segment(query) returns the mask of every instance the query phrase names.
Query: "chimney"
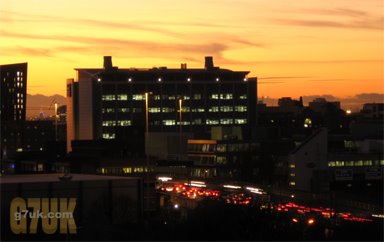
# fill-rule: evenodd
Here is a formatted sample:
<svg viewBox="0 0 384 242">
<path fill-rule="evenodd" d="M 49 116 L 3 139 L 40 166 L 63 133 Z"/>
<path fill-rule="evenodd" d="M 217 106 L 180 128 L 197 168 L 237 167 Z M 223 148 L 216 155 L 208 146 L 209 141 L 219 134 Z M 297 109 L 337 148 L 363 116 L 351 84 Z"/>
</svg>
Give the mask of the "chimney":
<svg viewBox="0 0 384 242">
<path fill-rule="evenodd" d="M 187 64 L 185 63 L 181 63 L 181 69 L 186 70 L 187 68 Z"/>
<path fill-rule="evenodd" d="M 113 69 L 112 62 L 112 57 L 110 56 L 104 56 L 104 66 L 103 64 L 104 70 L 109 70 Z"/>
<path fill-rule="evenodd" d="M 205 68 L 206 70 L 210 70 L 214 69 L 213 58 L 212 56 L 206 56 L 205 59 Z"/>
</svg>

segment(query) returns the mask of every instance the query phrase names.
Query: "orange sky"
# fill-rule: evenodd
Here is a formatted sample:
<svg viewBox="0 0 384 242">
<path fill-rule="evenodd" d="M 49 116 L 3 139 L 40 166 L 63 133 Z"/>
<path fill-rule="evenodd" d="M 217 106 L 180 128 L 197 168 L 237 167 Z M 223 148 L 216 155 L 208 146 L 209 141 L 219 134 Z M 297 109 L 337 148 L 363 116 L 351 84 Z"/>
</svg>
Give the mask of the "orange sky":
<svg viewBox="0 0 384 242">
<path fill-rule="evenodd" d="M 383 93 L 383 60 L 384 52 L 383 17 L 384 9 L 382 0 L 335 0 L 331 1 L 303 0 L 290 1 L 282 0 L 197 0 L 190 1 L 158 0 L 125 1 L 121 0 L 98 1 L 76 0 L 56 1 L 40 0 L 0 0 L 0 64 L 28 62 L 28 94 L 65 94 L 65 80 L 74 76 L 74 68 L 101 67 L 103 55 L 113 55 L 113 65 L 121 67 L 143 67 L 164 66 L 178 68 L 182 62 L 188 63 L 188 67 L 202 67 L 204 56 L 209 55 L 213 56 L 217 66 L 235 70 L 251 70 L 250 76 L 257 76 L 260 82 L 258 95 L 272 97 L 329 94 L 340 97 L 354 95 L 360 93 Z"/>
</svg>

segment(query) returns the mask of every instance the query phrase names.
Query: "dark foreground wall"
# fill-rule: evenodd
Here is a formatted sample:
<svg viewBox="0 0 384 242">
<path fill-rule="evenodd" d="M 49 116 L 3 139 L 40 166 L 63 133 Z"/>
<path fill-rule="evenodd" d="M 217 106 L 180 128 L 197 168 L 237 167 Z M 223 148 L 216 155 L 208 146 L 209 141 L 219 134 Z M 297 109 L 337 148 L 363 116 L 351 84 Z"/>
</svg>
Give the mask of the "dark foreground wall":
<svg viewBox="0 0 384 242">
<path fill-rule="evenodd" d="M 130 226 L 135 227 L 142 220 L 142 187 L 141 180 L 136 178 L 122 178 L 101 176 L 75 175 L 71 181 L 62 181 L 50 174 L 44 175 L 36 175 L 36 181 L 30 180 L 35 175 L 6 177 L 1 177 L 1 240 L 85 240 L 97 240 L 108 234 L 113 233 L 114 227 L 125 228 L 129 232 Z M 19 220 L 13 223 L 19 224 L 25 222 L 26 226 L 26 230 L 21 229 L 21 233 L 11 229 L 12 220 L 16 219 L 14 213 L 20 210 L 13 210 L 11 215 L 11 202 L 16 198 L 20 198 L 22 202 L 24 200 L 28 210 L 33 211 L 31 206 L 36 200 L 41 211 L 44 207 L 42 201 L 49 201 L 50 211 L 54 211 L 53 207 L 57 206 L 57 210 L 73 211 L 73 220 L 58 219 L 57 226 L 53 225 L 53 234 L 47 233 L 47 223 L 53 222 L 51 220 L 43 221 L 43 218 L 37 218 L 37 225 L 33 225 L 36 220 L 27 216 L 25 221 Z M 60 226 L 66 226 L 65 230 Z M 57 205 L 54 199 L 57 198 Z M 75 226 L 70 224 L 74 222 Z"/>
</svg>

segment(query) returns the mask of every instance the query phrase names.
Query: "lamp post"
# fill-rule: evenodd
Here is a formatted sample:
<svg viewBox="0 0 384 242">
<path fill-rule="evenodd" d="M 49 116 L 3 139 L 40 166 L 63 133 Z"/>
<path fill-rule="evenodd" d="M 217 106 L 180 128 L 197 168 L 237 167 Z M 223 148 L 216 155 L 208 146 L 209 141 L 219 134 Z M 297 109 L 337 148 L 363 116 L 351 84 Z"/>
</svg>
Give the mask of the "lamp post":
<svg viewBox="0 0 384 242">
<path fill-rule="evenodd" d="M 145 92 L 145 104 L 146 114 L 145 112 L 146 118 L 146 123 L 145 140 L 145 150 L 146 154 L 147 170 L 148 168 L 149 163 L 148 150 L 148 146 L 149 122 L 149 95 L 153 93 L 149 92 Z"/>
<path fill-rule="evenodd" d="M 58 141 L 58 133 L 57 135 L 58 130 L 57 128 L 58 122 L 57 118 L 58 118 L 57 112 L 58 110 L 58 106 L 57 102 L 54 103 L 55 111 L 55 141 Z"/>
<path fill-rule="evenodd" d="M 181 159 L 181 155 L 182 141 L 182 101 L 183 101 L 182 97 L 179 97 L 179 159 Z"/>
</svg>

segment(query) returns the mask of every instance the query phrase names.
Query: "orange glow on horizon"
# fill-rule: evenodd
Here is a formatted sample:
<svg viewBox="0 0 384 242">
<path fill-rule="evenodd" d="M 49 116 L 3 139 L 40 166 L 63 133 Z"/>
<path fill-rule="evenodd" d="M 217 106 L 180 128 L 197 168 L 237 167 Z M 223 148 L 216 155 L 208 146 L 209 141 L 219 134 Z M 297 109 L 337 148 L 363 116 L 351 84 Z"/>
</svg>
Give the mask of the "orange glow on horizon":
<svg viewBox="0 0 384 242">
<path fill-rule="evenodd" d="M 304 95 L 322 95 L 326 94 L 342 97 L 352 96 L 361 93 L 384 93 L 384 85 L 383 58 L 384 54 L 383 35 L 383 2 L 379 0 L 356 2 L 345 0 L 336 0 L 331 3 L 313 0 L 287 2 L 283 0 L 271 1 L 266 0 L 222 1 L 209 0 L 181 1 L 164 0 L 160 2 L 146 0 L 134 2 L 112 0 L 107 3 L 103 1 L 78 1 L 70 0 L 61 2 L 42 0 L 37 5 L 25 0 L 3 0 L 0 6 L 0 40 L 1 64 L 28 62 L 28 93 L 50 95 L 56 94 L 65 95 L 65 79 L 75 77 L 74 68 L 101 68 L 103 55 L 113 55 L 113 64 L 122 68 L 137 67 L 150 68 L 154 66 L 167 66 L 171 68 L 180 68 L 180 63 L 187 63 L 189 68 L 202 68 L 204 64 L 204 56 L 213 56 L 215 65 L 222 68 L 240 71 L 251 71 L 249 77 L 257 76 L 259 80 L 258 95 L 276 98 L 286 96 L 297 98 Z"/>
</svg>

